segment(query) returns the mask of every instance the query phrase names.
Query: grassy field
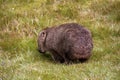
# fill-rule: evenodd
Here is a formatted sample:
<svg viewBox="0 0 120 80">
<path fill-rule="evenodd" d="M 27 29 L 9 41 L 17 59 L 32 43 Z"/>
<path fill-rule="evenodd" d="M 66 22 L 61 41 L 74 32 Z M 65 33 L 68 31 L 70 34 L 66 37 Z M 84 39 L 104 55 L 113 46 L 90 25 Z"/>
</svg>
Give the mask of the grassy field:
<svg viewBox="0 0 120 80">
<path fill-rule="evenodd" d="M 120 80 L 120 0 L 0 0 L 0 80 Z M 83 63 L 74 64 L 68 65 L 56 63 L 52 60 L 49 54 L 45 56 L 41 54 L 36 50 L 37 48 L 37 42 L 36 42 L 39 31 L 46 27 L 50 27 L 54 25 L 59 25 L 68 22 L 75 22 L 85 26 L 86 27 L 91 30 L 93 38 L 94 44 L 94 48 L 92 52 L 93 55 L 91 57 L 87 62 Z"/>
</svg>

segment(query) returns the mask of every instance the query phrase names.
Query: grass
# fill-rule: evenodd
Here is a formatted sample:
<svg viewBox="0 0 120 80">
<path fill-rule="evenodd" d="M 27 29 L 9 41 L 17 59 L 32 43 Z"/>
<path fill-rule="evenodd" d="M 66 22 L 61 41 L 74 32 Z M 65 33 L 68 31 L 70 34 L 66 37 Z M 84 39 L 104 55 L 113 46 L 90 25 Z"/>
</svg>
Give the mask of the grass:
<svg viewBox="0 0 120 80">
<path fill-rule="evenodd" d="M 120 13 L 120 1 L 118 0 L 23 0 L 1 0 L 0 3 L 0 80 L 120 80 Z M 59 25 L 68 22 L 76 22 L 86 27 L 91 30 L 93 38 L 94 44 L 94 48 L 92 52 L 93 55 L 91 57 L 88 61 L 88 62 L 69 65 L 62 64 L 56 63 L 52 60 L 49 54 L 45 56 L 41 54 L 36 50 L 37 48 L 37 42 L 36 42 L 39 31 L 46 27 L 50 27 L 55 25 Z"/>
</svg>

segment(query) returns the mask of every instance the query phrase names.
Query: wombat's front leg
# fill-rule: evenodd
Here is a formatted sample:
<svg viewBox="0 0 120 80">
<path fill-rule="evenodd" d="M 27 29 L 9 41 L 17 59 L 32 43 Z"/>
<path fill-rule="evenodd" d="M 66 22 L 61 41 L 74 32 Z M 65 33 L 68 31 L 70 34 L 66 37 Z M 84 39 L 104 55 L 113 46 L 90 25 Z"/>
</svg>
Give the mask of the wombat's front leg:
<svg viewBox="0 0 120 80">
<path fill-rule="evenodd" d="M 55 62 L 64 63 L 64 59 L 57 53 L 56 52 L 52 52 L 52 57 Z"/>
<path fill-rule="evenodd" d="M 72 64 L 73 63 L 64 53 L 62 57 L 64 58 L 64 63 L 67 64 Z"/>
</svg>

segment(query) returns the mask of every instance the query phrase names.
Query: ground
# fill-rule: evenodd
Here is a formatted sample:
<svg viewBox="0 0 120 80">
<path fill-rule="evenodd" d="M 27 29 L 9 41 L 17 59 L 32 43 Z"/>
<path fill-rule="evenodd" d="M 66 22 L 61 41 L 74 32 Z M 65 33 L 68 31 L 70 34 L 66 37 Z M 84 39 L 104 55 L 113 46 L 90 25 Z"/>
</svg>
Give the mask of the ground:
<svg viewBox="0 0 120 80">
<path fill-rule="evenodd" d="M 120 80 L 120 1 L 118 0 L 0 0 L 0 80 Z M 48 55 L 44 55 L 40 54 L 37 50 L 37 40 L 38 34 L 42 29 L 47 27 L 51 27 L 55 25 L 59 25 L 68 22 L 75 22 L 80 24 L 84 26 L 89 29 L 92 33 L 92 34 L 94 45 L 91 58 L 86 62 L 84 63 L 80 63 L 68 65 L 56 63 L 51 59 L 51 57 L 48 51 Z"/>
</svg>

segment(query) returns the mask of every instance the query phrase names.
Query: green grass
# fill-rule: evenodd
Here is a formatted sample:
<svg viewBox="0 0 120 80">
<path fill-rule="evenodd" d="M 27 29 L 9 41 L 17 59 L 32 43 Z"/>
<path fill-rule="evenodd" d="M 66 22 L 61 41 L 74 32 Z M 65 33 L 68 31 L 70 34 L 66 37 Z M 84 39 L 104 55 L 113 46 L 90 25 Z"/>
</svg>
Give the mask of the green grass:
<svg viewBox="0 0 120 80">
<path fill-rule="evenodd" d="M 0 80 L 120 80 L 120 1 L 118 0 L 1 0 L 0 3 Z M 45 56 L 41 54 L 37 51 L 37 36 L 40 30 L 41 30 L 46 27 L 50 27 L 55 25 L 59 25 L 68 22 L 76 22 L 86 27 L 91 30 L 93 38 L 94 44 L 94 48 L 92 52 L 93 55 L 91 57 L 87 62 L 69 65 L 62 64 L 56 63 L 52 60 L 49 54 Z"/>
</svg>

